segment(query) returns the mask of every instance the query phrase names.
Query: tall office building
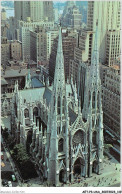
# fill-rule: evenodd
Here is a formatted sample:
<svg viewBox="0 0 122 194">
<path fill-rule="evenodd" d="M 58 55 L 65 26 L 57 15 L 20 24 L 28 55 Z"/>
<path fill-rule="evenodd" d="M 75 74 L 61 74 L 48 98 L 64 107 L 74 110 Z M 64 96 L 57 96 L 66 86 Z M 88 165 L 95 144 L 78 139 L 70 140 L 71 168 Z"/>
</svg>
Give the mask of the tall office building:
<svg viewBox="0 0 122 194">
<path fill-rule="evenodd" d="M 47 19 L 49 21 L 53 21 L 53 2 L 51 1 L 52 2 L 46 1 L 47 2 L 43 1 L 16 1 L 14 2 L 15 12 L 15 17 L 17 20 L 21 20 L 26 21 L 28 16 L 29 17 L 31 18 L 31 21 L 41 21 Z"/>
<path fill-rule="evenodd" d="M 37 27 L 34 31 L 30 31 L 30 46 L 31 44 L 30 51 L 30 59 L 32 59 L 32 60 L 37 62 L 37 60 L 39 64 L 40 63 L 44 61 L 48 61 L 50 57 L 52 45 L 53 45 L 53 42 L 58 35 L 58 29 L 51 30 L 43 28 L 42 26 L 37 26 Z"/>
<path fill-rule="evenodd" d="M 106 2 L 98 1 L 89 1 L 88 4 L 87 25 L 87 29 L 82 30 L 80 35 L 79 33 L 79 35 L 77 47 L 75 49 L 74 56 L 74 60 L 70 61 L 70 68 L 69 72 L 70 77 L 73 76 L 73 80 L 77 80 L 80 62 L 83 63 L 87 63 L 89 66 L 91 62 L 91 58 L 93 50 L 93 45 L 95 36 L 96 26 L 96 22 L 98 22 L 98 31 L 99 35 L 98 44 L 99 53 L 100 53 L 99 57 L 99 61 L 103 64 L 109 66 L 113 65 L 115 60 L 120 56 L 120 2 L 118 1 L 110 1 L 112 2 L 104 1 Z"/>
<path fill-rule="evenodd" d="M 46 22 L 42 21 L 32 22 L 29 21 L 29 17 L 27 22 L 22 21 L 18 21 L 18 28 L 20 33 L 20 37 L 19 39 L 22 43 L 22 57 L 24 61 L 28 61 L 30 58 L 30 46 L 31 48 L 30 41 L 30 31 L 34 31 L 34 30 L 37 26 L 41 26 L 47 29 L 51 29 L 54 28 L 54 22 Z"/>
<path fill-rule="evenodd" d="M 43 14 L 44 19 L 45 21 L 45 19 L 49 21 L 54 21 L 54 17 L 53 8 L 53 1 L 43 1 L 43 6 L 44 16 Z"/>
<path fill-rule="evenodd" d="M 120 138 L 120 61 L 118 65 L 117 62 L 114 61 L 114 65 L 108 68 L 106 73 L 105 74 L 104 82 L 102 82 L 102 92 L 103 98 L 102 96 L 103 108 L 103 118 L 104 124 L 108 127 L 110 132 L 110 128 L 112 133 Z"/>
<path fill-rule="evenodd" d="M 32 21 L 39 21 L 44 19 L 43 16 L 43 1 L 30 1 L 30 16 Z"/>
<path fill-rule="evenodd" d="M 116 31 L 120 30 L 120 2 L 118 1 L 97 1 L 89 1 L 88 4 L 88 9 L 87 22 L 87 26 L 89 31 L 96 31 L 96 23 L 98 20 L 98 24 L 99 38 L 100 36 L 99 40 L 98 45 L 99 43 L 100 61 L 103 63 L 107 62 L 106 61 L 106 50 L 107 44 L 106 40 L 107 38 L 107 34 L 109 34 L 109 31 L 114 32 L 115 37 L 116 36 L 118 36 L 118 34 L 116 35 L 115 32 Z M 93 37 L 92 43 L 91 47 L 93 52 L 94 34 Z M 116 41 L 115 44 L 115 51 L 113 52 L 116 52 Z M 120 48 L 120 43 L 119 46 Z"/>
<path fill-rule="evenodd" d="M 65 79 L 66 81 L 69 76 L 69 67 L 70 59 L 74 60 L 74 50 L 76 45 L 77 39 L 77 32 L 73 30 L 64 29 L 62 34 L 62 43 L 63 47 L 64 63 Z M 54 79 L 55 65 L 57 49 L 58 41 L 59 40 L 55 39 L 53 44 L 52 47 L 49 63 L 49 74 L 52 79 Z"/>
<path fill-rule="evenodd" d="M 14 2 L 14 6 L 15 16 L 16 20 L 21 20 L 26 21 L 27 17 L 30 17 L 30 1 L 16 1 Z"/>
<path fill-rule="evenodd" d="M 15 12 L 15 17 L 17 20 L 21 20 L 26 21 L 28 16 L 29 17 L 30 17 L 32 21 L 36 21 L 43 20 L 43 2 L 41 1 L 16 1 L 14 2 Z"/>
</svg>

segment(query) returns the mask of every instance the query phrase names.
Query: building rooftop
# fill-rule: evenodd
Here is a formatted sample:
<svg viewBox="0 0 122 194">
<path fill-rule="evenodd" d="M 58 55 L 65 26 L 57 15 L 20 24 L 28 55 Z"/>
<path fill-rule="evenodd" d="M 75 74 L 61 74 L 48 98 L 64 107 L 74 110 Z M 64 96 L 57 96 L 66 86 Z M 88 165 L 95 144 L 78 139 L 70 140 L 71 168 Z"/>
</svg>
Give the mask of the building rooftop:
<svg viewBox="0 0 122 194">
<path fill-rule="evenodd" d="M 27 69 L 22 69 L 18 70 L 12 69 L 10 70 L 6 70 L 5 72 L 1 72 L 1 75 L 5 78 L 17 77 L 26 76 L 26 75 L 28 71 Z"/>
<path fill-rule="evenodd" d="M 120 70 L 120 66 L 118 65 L 114 65 L 110 67 L 114 69 L 116 70 Z"/>
<path fill-rule="evenodd" d="M 9 83 L 3 78 L 1 78 L 1 85 L 7 85 Z"/>
<path fill-rule="evenodd" d="M 41 100 L 46 100 L 47 105 L 49 106 L 49 105 L 51 101 L 52 90 L 53 86 L 45 87 L 44 88 L 42 83 L 41 82 L 42 86 L 41 88 L 33 88 L 29 89 L 19 90 L 20 95 L 21 95 L 23 103 L 25 100 L 28 104 L 30 102 L 34 103 Z M 77 116 L 77 115 L 73 110 L 72 111 L 70 107 L 69 110 L 70 124 L 71 124 L 76 120 Z M 71 85 L 67 84 L 66 85 L 66 94 L 68 97 L 69 93 L 69 92 L 73 91 L 71 89 Z M 36 78 L 34 78 L 35 83 L 36 81 L 38 82 Z"/>
<path fill-rule="evenodd" d="M 32 88 L 39 88 L 44 87 L 44 85 L 41 81 L 36 78 L 32 78 L 31 82 Z"/>
</svg>

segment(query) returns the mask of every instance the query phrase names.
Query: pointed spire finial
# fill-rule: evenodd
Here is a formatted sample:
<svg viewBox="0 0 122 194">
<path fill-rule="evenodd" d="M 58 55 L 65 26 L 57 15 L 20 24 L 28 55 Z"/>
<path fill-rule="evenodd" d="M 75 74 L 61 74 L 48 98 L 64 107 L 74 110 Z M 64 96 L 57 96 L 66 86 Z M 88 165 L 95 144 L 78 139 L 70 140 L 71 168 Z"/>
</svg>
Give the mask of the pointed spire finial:
<svg viewBox="0 0 122 194">
<path fill-rule="evenodd" d="M 63 89 L 65 84 L 65 80 L 64 65 L 64 59 L 63 54 L 62 39 L 62 30 L 60 25 L 59 30 L 58 44 L 57 53 L 56 60 L 55 71 L 54 82 L 54 86 L 55 90 L 58 90 L 62 88 Z"/>
</svg>

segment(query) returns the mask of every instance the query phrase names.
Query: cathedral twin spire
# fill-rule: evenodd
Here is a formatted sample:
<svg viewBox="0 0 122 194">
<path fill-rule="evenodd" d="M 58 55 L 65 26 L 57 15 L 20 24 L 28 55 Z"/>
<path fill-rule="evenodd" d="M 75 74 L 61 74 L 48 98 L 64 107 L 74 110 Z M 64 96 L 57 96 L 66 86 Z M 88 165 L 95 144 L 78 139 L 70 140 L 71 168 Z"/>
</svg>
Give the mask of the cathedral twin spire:
<svg viewBox="0 0 122 194">
<path fill-rule="evenodd" d="M 98 22 L 96 25 L 96 31 L 95 35 L 94 48 L 91 60 L 90 76 L 90 85 L 91 83 L 90 88 L 91 88 L 95 86 L 98 86 L 100 83 L 100 79 L 99 64 L 99 56 L 98 41 Z"/>
<path fill-rule="evenodd" d="M 83 115 L 83 116 L 86 120 L 89 112 L 91 112 L 91 107 L 93 111 L 95 108 L 95 115 L 97 114 L 98 108 L 102 105 L 100 104 L 99 104 L 101 96 L 101 82 L 100 78 L 99 63 L 99 57 L 98 40 L 98 22 L 96 25 L 96 29 L 94 45 L 94 49 L 92 55 L 91 64 L 90 68 L 89 77 L 87 75 L 86 80 L 85 96 L 84 100 Z M 96 116 L 95 117 L 96 119 Z"/>
<path fill-rule="evenodd" d="M 58 46 L 57 50 L 56 63 L 55 69 L 54 84 L 54 89 L 56 93 L 62 91 L 62 89 L 66 88 L 65 87 L 65 80 L 64 65 L 64 59 L 63 54 L 62 41 L 62 37 L 61 26 L 59 30 Z"/>
</svg>

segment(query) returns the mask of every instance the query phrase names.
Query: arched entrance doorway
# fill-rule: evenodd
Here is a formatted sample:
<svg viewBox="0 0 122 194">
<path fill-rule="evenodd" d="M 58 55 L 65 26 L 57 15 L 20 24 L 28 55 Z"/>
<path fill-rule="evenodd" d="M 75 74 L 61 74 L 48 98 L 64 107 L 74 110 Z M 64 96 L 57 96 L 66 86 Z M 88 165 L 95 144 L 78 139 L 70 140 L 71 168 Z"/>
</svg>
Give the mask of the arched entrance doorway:
<svg viewBox="0 0 122 194">
<path fill-rule="evenodd" d="M 97 170 L 98 165 L 96 159 L 93 163 L 92 167 L 92 171 L 93 173 L 97 173 L 98 169 Z"/>
<path fill-rule="evenodd" d="M 64 178 L 65 174 L 64 176 L 64 170 L 62 169 L 59 174 L 59 180 L 62 184 L 63 183 L 65 182 Z"/>
<path fill-rule="evenodd" d="M 80 176 L 78 175 L 85 176 L 85 164 L 84 159 L 79 157 L 75 162 L 74 165 L 74 171 L 73 169 L 74 173 L 74 176 Z"/>
</svg>

